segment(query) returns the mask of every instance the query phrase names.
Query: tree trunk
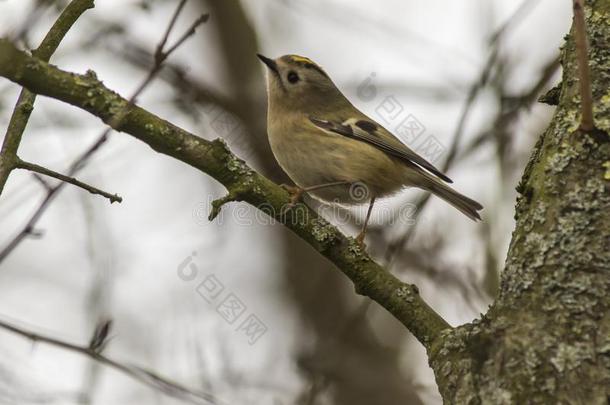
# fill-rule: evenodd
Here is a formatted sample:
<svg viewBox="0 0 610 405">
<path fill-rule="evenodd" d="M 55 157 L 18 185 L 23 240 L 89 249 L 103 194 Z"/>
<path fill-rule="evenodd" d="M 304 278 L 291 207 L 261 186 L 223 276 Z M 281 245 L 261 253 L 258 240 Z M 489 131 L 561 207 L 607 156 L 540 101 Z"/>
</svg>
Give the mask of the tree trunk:
<svg viewBox="0 0 610 405">
<path fill-rule="evenodd" d="M 563 78 L 555 114 L 549 126 L 537 142 L 520 184 L 516 212 L 516 225 L 502 278 L 499 297 L 481 319 L 446 332 L 429 351 L 431 366 L 434 370 L 441 394 L 446 403 L 471 404 L 573 403 L 592 404 L 608 404 L 610 398 L 610 137 L 610 0 L 589 1 L 586 10 L 595 122 L 598 130 L 589 133 L 579 132 L 580 112 L 579 77 L 573 31 L 562 51 Z"/>
</svg>

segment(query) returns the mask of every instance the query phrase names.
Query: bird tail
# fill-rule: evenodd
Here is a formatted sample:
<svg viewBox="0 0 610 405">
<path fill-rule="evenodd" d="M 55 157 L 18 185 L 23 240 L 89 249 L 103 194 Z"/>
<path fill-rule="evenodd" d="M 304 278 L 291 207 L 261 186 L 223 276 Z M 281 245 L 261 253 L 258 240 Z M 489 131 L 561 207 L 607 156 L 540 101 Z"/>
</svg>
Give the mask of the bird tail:
<svg viewBox="0 0 610 405">
<path fill-rule="evenodd" d="M 447 185 L 436 179 L 429 179 L 423 187 L 424 189 L 441 198 L 463 213 L 471 219 L 475 221 L 481 219 L 478 211 L 483 209 L 483 207 L 480 203 L 459 193 Z"/>
</svg>

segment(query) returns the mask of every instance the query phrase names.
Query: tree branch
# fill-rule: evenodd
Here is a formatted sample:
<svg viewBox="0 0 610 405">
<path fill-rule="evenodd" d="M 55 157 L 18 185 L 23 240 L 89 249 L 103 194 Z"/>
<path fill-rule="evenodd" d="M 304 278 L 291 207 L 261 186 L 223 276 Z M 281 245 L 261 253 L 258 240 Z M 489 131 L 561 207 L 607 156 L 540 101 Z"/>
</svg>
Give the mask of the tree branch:
<svg viewBox="0 0 610 405">
<path fill-rule="evenodd" d="M 223 140 L 207 141 L 184 130 L 135 105 L 107 88 L 91 73 L 80 75 L 64 71 L 29 56 L 4 39 L 0 41 L 0 75 L 28 88 L 33 92 L 55 98 L 83 109 L 100 118 L 115 129 L 129 134 L 147 144 L 156 151 L 173 157 L 213 177 L 225 186 L 229 192 L 281 222 L 332 262 L 354 282 L 357 293 L 367 296 L 376 301 L 404 324 L 427 349 L 431 348 L 433 342 L 450 326 L 431 308 L 420 297 L 416 286 L 404 283 L 386 271 L 357 246 L 353 238 L 347 238 L 333 226 L 310 209 L 302 204 L 297 207 L 302 209 L 285 210 L 285 206 L 289 203 L 289 195 L 285 190 L 253 170 L 229 151 Z M 114 115 L 125 107 L 127 111 L 120 123 L 113 122 Z"/>
<path fill-rule="evenodd" d="M 24 161 L 18 158 L 15 168 L 24 169 L 58 179 L 64 182 L 72 184 L 85 190 L 91 192 L 89 193 L 100 195 L 110 200 L 111 203 L 116 202 L 122 203 L 122 198 L 116 194 L 111 194 L 80 181 L 73 177 L 67 176 L 36 164 Z"/>
<path fill-rule="evenodd" d="M 35 101 L 36 95 L 24 88 L 21 92 L 13 111 L 4 139 L 0 156 L 0 194 L 1 194 L 10 173 L 15 168 L 18 161 L 17 152 L 24 131 L 27 125 Z M 61 14 L 36 50 L 32 51 L 33 56 L 43 61 L 48 62 L 50 58 L 55 51 L 66 34 L 79 17 L 87 10 L 94 7 L 94 0 L 73 0 L 65 9 Z"/>
<path fill-rule="evenodd" d="M 85 346 L 78 345 L 67 342 L 48 336 L 36 333 L 0 320 L 0 328 L 22 336 L 34 342 L 40 342 L 84 355 L 102 364 L 115 369 L 144 384 L 162 392 L 170 396 L 183 400 L 187 400 L 192 403 L 203 404 L 218 403 L 218 399 L 209 394 L 195 391 L 158 374 L 158 373 L 147 370 L 141 367 L 125 364 L 110 358 L 100 353 L 93 345 Z"/>
</svg>

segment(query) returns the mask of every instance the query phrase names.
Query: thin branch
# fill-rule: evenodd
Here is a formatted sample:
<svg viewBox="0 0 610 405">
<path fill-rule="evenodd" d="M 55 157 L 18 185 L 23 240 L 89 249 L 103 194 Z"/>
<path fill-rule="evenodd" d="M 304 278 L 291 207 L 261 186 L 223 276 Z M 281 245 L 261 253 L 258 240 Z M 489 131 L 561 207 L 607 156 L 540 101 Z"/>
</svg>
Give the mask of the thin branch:
<svg viewBox="0 0 610 405">
<path fill-rule="evenodd" d="M 42 236 L 42 232 L 35 231 L 35 226 L 38 221 L 50 203 L 55 197 L 60 189 L 65 183 L 62 182 L 48 190 L 48 191 L 41 203 L 22 229 L 14 238 L 10 240 L 6 246 L 0 252 L 0 263 L 27 237 L 38 237 Z"/>
<path fill-rule="evenodd" d="M 102 354 L 97 350 L 88 346 L 77 345 L 31 331 L 0 320 L 0 328 L 12 332 L 28 339 L 34 342 L 40 342 L 66 350 L 84 355 L 104 365 L 111 367 L 144 384 L 175 398 L 188 401 L 197 404 L 213 404 L 220 403 L 218 399 L 209 394 L 188 388 L 157 373 L 138 366 L 129 365 L 110 358 Z"/>
<path fill-rule="evenodd" d="M 204 14 L 199 17 L 187 30 L 164 54 L 165 58 L 169 57 L 168 56 L 172 53 L 186 40 L 192 35 L 194 35 L 198 26 L 205 22 L 209 19 L 209 14 Z"/>
<path fill-rule="evenodd" d="M 110 203 L 117 202 L 122 203 L 122 198 L 116 194 L 111 194 L 80 181 L 73 177 L 67 176 L 49 169 L 42 166 L 19 159 L 16 165 L 17 168 L 23 169 L 48 176 L 74 185 L 94 194 L 100 195 L 110 200 Z"/>
<path fill-rule="evenodd" d="M 450 328 L 449 324 L 422 300 L 416 286 L 402 282 L 370 258 L 352 238 L 348 238 L 307 206 L 300 204 L 292 210 L 285 209 L 290 200 L 287 191 L 256 172 L 230 152 L 223 140 L 209 141 L 194 135 L 162 119 L 136 105 L 132 105 L 125 115 L 121 125 L 114 129 L 130 134 L 155 150 L 188 164 L 218 180 L 231 192 L 239 194 L 240 198 L 286 226 L 332 262 L 354 283 L 357 293 L 369 297 L 377 302 L 408 328 L 426 348 L 430 349 L 442 332 Z M 93 75 L 80 75 L 64 71 L 43 62 L 38 61 L 17 49 L 9 41 L 0 41 L 0 75 L 29 88 L 33 91 L 68 103 L 87 111 L 109 124 L 115 115 L 111 112 L 130 104 L 127 100 L 107 88 Z"/>
<path fill-rule="evenodd" d="M 22 89 L 12 114 L 4 139 L 0 156 L 0 194 L 1 194 L 8 178 L 17 161 L 17 153 L 20 142 L 33 108 L 36 97 L 37 96 L 26 89 Z M 31 52 L 33 56 L 43 61 L 48 62 L 55 51 L 66 34 L 76 21 L 86 10 L 94 7 L 94 0 L 73 0 L 63 11 L 45 37 L 38 48 Z"/>
<path fill-rule="evenodd" d="M 590 72 L 589 67 L 587 35 L 586 30 L 586 24 L 584 14 L 584 0 L 573 0 L 573 6 L 575 34 L 575 42 L 579 74 L 580 78 L 579 82 L 581 97 L 581 109 L 582 113 L 580 129 L 584 131 L 591 131 L 595 128 L 593 116 L 593 107 Z"/>
<path fill-rule="evenodd" d="M 164 49 L 167 42 L 170 34 L 173 29 L 178 18 L 182 10 L 185 5 L 187 0 L 181 0 L 176 9 L 168 25 L 164 34 L 158 44 L 155 51 L 155 64 L 160 65 L 165 58 L 162 59 L 162 55 L 164 54 Z"/>
<path fill-rule="evenodd" d="M 175 23 L 175 18 L 172 18 L 170 25 L 160 42 L 161 46 L 157 46 L 157 51 L 164 55 L 158 58 L 156 56 L 154 62 L 148 74 L 126 103 L 117 108 L 118 112 L 110 117 L 107 122 L 108 126 L 91 146 L 86 150 L 73 162 L 68 171 L 68 176 L 74 176 L 105 143 L 108 139 L 111 132 L 114 128 L 118 128 L 122 123 L 125 116 L 129 111 L 137 98 L 146 88 L 161 69 L 164 60 L 176 49 L 175 45 L 168 51 L 163 51 L 163 47 L 166 42 L 169 32 Z M 29 235 L 39 219 L 55 196 L 61 189 L 65 183 L 61 182 L 56 186 L 48 190 L 47 194 L 34 213 L 22 229 L 7 245 L 0 253 L 0 263 Z M 208 15 L 204 14 L 195 21 L 181 37 L 177 44 L 181 44 L 190 36 L 194 34 L 196 27 L 208 20 Z M 88 75 L 97 80 L 94 73 L 88 71 Z M 181 10 L 182 6 L 179 3 L 178 10 Z"/>
<path fill-rule="evenodd" d="M 179 40 L 166 51 L 163 50 L 163 47 L 167 41 L 167 37 L 175 21 L 176 14 L 175 14 L 161 42 L 157 47 L 154 56 L 154 64 L 145 80 L 141 84 L 130 99 L 130 104 L 135 102 L 140 93 L 144 90 L 163 67 L 163 63 L 167 58 L 171 54 L 191 36 L 195 33 L 197 27 L 209 19 L 209 14 L 204 14 L 197 18 L 179 39 Z M 177 12 L 182 8 L 184 1 L 179 4 Z"/>
</svg>

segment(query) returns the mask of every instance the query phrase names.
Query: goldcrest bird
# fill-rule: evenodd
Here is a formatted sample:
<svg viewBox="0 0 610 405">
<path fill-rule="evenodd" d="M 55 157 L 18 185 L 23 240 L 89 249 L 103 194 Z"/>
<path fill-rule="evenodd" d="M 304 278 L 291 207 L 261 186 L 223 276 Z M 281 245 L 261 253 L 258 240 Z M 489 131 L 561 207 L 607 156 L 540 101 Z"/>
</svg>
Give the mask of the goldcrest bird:
<svg viewBox="0 0 610 405">
<path fill-rule="evenodd" d="M 297 187 L 288 187 L 294 203 L 305 192 L 320 200 L 345 204 L 369 203 L 366 219 L 362 230 L 356 239 L 362 245 L 375 199 L 392 195 L 405 187 L 417 187 L 430 192 L 446 201 L 473 220 L 481 219 L 478 212 L 483 208 L 481 204 L 455 191 L 445 183 L 453 183 L 450 179 L 426 160 L 401 142 L 386 129 L 354 107 L 335 85 L 323 69 L 307 57 L 287 54 L 274 60 L 258 54 L 259 59 L 267 66 L 268 115 L 267 119 L 269 140 L 272 151 L 279 164 Z"/>
</svg>

